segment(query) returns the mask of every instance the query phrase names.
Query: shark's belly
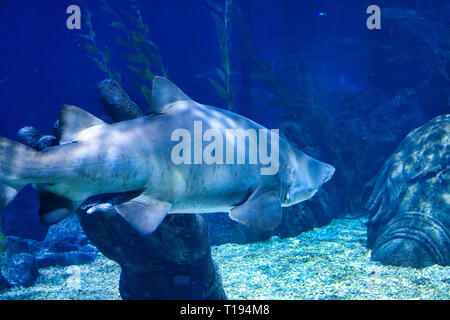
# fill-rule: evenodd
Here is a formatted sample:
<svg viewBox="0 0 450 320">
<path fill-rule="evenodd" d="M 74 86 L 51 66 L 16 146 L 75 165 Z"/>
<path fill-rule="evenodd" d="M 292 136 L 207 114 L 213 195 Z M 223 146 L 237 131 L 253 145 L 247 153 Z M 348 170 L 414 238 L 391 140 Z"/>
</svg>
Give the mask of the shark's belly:
<svg viewBox="0 0 450 320">
<path fill-rule="evenodd" d="M 164 174 L 153 177 L 156 183 L 151 183 L 148 188 L 155 198 L 169 202 L 172 206 L 170 213 L 198 213 L 227 212 L 233 207 L 242 203 L 246 200 L 253 190 L 262 185 L 276 185 L 276 177 L 264 177 L 259 174 L 259 166 L 255 165 L 175 165 L 171 164 L 166 167 Z"/>
</svg>

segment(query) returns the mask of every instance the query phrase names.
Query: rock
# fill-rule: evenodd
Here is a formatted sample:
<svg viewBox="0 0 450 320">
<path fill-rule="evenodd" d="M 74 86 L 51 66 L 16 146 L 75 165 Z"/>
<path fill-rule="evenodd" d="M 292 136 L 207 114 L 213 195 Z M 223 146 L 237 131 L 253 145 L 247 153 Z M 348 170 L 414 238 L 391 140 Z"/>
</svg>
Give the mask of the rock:
<svg viewBox="0 0 450 320">
<path fill-rule="evenodd" d="M 308 201 L 307 203 L 296 205 L 289 207 L 283 208 L 283 217 L 281 222 L 279 226 L 273 231 L 273 235 L 275 235 L 281 238 L 294 237 L 298 235 L 303 232 L 311 230 L 315 227 L 330 223 L 331 219 L 323 223 L 319 218 L 318 213 L 320 209 L 316 209 L 316 213 L 311 207 L 312 201 Z"/>
<path fill-rule="evenodd" d="M 51 135 L 43 135 L 38 141 L 36 145 L 35 149 L 39 151 L 44 150 L 44 149 L 49 147 L 58 145 L 58 141 L 56 137 Z"/>
<path fill-rule="evenodd" d="M 207 228 L 207 224 L 200 215 L 169 215 L 153 234 L 145 237 L 138 234 L 120 215 L 109 212 L 96 212 L 92 214 L 88 214 L 79 210 L 78 213 L 81 225 L 92 242 L 105 256 L 119 264 L 122 270 L 120 284 L 120 292 L 123 299 L 226 299 L 221 280 L 212 260 Z"/>
<path fill-rule="evenodd" d="M 387 265 L 406 266 L 420 268 L 436 264 L 445 265 L 450 265 L 450 200 L 449 196 L 450 176 L 450 114 L 439 116 L 413 131 L 406 137 L 393 154 L 386 162 L 378 176 L 367 206 L 370 216 L 368 223 L 368 237 L 367 246 L 372 250 L 372 259 Z"/>
<path fill-rule="evenodd" d="M 99 85 L 100 98 L 104 108 L 113 121 L 122 121 L 126 120 L 133 119 L 143 116 L 141 109 L 133 102 L 122 88 L 116 81 L 109 79 L 104 79 Z"/>
<path fill-rule="evenodd" d="M 0 292 L 6 289 L 9 289 L 11 286 L 10 285 L 3 276 L 0 270 Z"/>
<path fill-rule="evenodd" d="M 23 238 L 36 240 L 40 241 L 44 239 L 47 233 L 48 227 L 42 225 L 39 220 L 39 204 L 37 195 L 31 185 L 24 188 L 16 197 L 4 210 L 0 211 L 1 229 L 4 234 L 8 236 L 15 236 Z"/>
<path fill-rule="evenodd" d="M 95 246 L 88 244 L 86 245 L 85 245 L 78 249 L 81 250 L 79 251 L 95 254 L 99 254 L 99 253 L 98 249 Z"/>
<path fill-rule="evenodd" d="M 78 219 L 75 213 L 67 218 L 54 225 L 50 226 L 47 235 L 42 244 L 48 251 L 55 253 L 63 253 L 77 251 L 84 251 L 83 248 L 84 246 L 88 245 L 89 241 L 81 227 Z M 56 258 L 62 261 L 63 258 Z"/>
<path fill-rule="evenodd" d="M 39 140 L 42 136 L 42 134 L 35 128 L 31 126 L 21 128 L 17 133 L 16 136 L 16 140 L 21 143 L 29 146 L 35 149 L 37 145 Z"/>
<path fill-rule="evenodd" d="M 81 227 L 77 216 L 74 214 L 56 224 L 49 227 L 49 229 L 44 241 L 44 245 L 49 249 L 56 252 L 61 252 L 78 250 L 81 246 L 86 245 L 88 241 Z"/>
<path fill-rule="evenodd" d="M 7 242 L 6 246 L 7 250 L 6 252 L 7 256 L 14 256 L 14 255 L 22 253 L 35 254 L 41 250 L 40 244 L 36 241 L 29 239 L 25 239 L 18 237 L 12 236 L 8 236 L 7 238 Z"/>
<path fill-rule="evenodd" d="M 235 221 L 230 219 L 227 213 L 215 213 L 211 214 L 204 214 L 202 215 L 205 220 L 208 224 L 209 236 L 211 245 L 220 245 L 226 243 L 231 243 L 244 244 L 250 242 L 249 240 L 252 236 L 253 229 L 248 228 L 242 225 Z M 264 236 L 261 234 L 258 238 L 262 240 Z"/>
<path fill-rule="evenodd" d="M 22 286 L 27 287 L 32 286 L 35 282 L 39 274 L 35 256 L 34 254 L 22 253 L 7 257 L 5 265 L 3 269 L 3 275 L 5 279 L 11 286 L 15 287 Z"/>
<path fill-rule="evenodd" d="M 78 238 L 66 238 L 66 239 L 59 241 L 57 241 L 47 242 L 47 249 L 52 252 L 59 253 L 69 252 L 78 250 L 80 246 L 78 244 Z"/>
<path fill-rule="evenodd" d="M 65 266 L 86 264 L 91 262 L 96 259 L 96 255 L 85 252 L 81 252 L 73 251 L 75 252 L 55 253 L 42 253 L 38 255 L 36 259 L 38 268 L 44 268 L 54 266 Z"/>
</svg>

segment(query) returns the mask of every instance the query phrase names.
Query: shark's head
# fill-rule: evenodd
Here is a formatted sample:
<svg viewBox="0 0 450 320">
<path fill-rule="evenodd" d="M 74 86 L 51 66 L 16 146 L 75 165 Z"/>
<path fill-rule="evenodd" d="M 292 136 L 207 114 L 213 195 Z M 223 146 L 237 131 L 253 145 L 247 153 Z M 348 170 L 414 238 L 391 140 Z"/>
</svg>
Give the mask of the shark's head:
<svg viewBox="0 0 450 320">
<path fill-rule="evenodd" d="M 324 183 L 331 179 L 335 171 L 333 166 L 317 160 L 309 156 L 298 150 L 296 150 L 289 158 L 284 174 L 284 180 L 285 182 L 282 203 L 283 206 L 290 206 L 306 200 L 312 197 L 320 188 Z"/>
</svg>

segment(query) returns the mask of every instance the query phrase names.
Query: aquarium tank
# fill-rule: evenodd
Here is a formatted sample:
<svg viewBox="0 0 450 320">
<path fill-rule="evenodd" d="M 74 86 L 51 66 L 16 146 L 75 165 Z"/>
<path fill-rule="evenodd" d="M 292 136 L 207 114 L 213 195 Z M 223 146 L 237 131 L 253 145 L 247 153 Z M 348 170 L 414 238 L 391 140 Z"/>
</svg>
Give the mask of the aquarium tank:
<svg viewBox="0 0 450 320">
<path fill-rule="evenodd" d="M 230 0 L 84 0 L 39 1 L 5 0 L 0 5 L 0 300 L 200 300 L 204 303 L 178 305 L 172 310 L 177 316 L 272 315 L 270 300 L 449 300 L 450 285 L 450 1 L 388 0 L 300 1 Z M 210 304 L 214 301 L 233 300 L 227 304 Z"/>
</svg>

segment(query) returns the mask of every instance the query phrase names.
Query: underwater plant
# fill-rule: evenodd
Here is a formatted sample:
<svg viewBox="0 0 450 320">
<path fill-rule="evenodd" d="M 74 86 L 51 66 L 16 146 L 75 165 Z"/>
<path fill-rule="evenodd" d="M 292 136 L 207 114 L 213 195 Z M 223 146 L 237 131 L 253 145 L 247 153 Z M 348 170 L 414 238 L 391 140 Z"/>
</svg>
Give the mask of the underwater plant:
<svg viewBox="0 0 450 320">
<path fill-rule="evenodd" d="M 146 102 L 150 105 L 151 95 L 151 89 L 153 78 L 157 75 L 168 77 L 168 71 L 164 64 L 157 44 L 150 39 L 150 30 L 144 22 L 140 6 L 136 0 L 129 0 L 132 13 L 116 11 L 110 4 L 108 0 L 100 0 L 102 10 L 113 16 L 113 20 L 109 25 L 119 31 L 120 35 L 115 37 L 113 41 L 131 52 L 120 57 L 126 63 L 126 67 L 137 77 L 130 79 L 134 86 L 141 92 L 144 97 Z M 116 69 L 111 66 L 112 55 L 108 49 L 101 50 L 96 41 L 96 34 L 92 25 L 92 12 L 86 9 L 86 14 L 83 15 L 85 23 L 88 27 L 88 33 L 84 34 L 78 34 L 81 39 L 80 43 L 85 49 L 98 68 L 106 73 L 110 79 L 114 80 L 121 84 L 122 80 L 122 75 Z M 84 7 L 88 7 L 85 3 Z"/>
<path fill-rule="evenodd" d="M 141 92 L 144 96 L 148 104 L 150 104 L 151 96 L 151 88 L 153 79 L 157 74 L 168 78 L 168 71 L 163 62 L 158 45 L 150 39 L 150 30 L 143 20 L 142 13 L 139 5 L 136 0 L 129 0 L 133 13 L 121 12 L 120 14 L 111 7 L 107 0 L 101 0 L 102 5 L 102 9 L 112 15 L 115 19 L 110 24 L 110 26 L 122 32 L 123 36 L 116 37 L 115 40 L 118 44 L 132 51 L 120 58 L 126 62 L 127 68 L 137 76 L 139 80 L 131 80 L 134 84 Z"/>
<path fill-rule="evenodd" d="M 90 58 L 96 65 L 100 70 L 106 73 L 108 77 L 120 83 L 121 81 L 121 75 L 115 69 L 111 67 L 110 63 L 111 59 L 111 55 L 109 49 L 101 50 L 96 40 L 96 34 L 93 28 L 92 21 L 92 12 L 86 8 L 84 14 L 82 15 L 84 22 L 88 29 L 88 33 L 77 33 L 75 34 L 81 38 L 76 40 L 88 53 Z"/>
<path fill-rule="evenodd" d="M 224 6 L 212 0 L 206 0 L 206 3 L 211 7 L 211 15 L 215 23 L 216 31 L 221 54 L 222 66 L 215 68 L 216 74 L 218 78 L 218 82 L 212 78 L 209 78 L 210 83 L 213 85 L 218 95 L 226 102 L 228 110 L 234 110 L 234 102 L 231 84 L 231 60 L 230 56 L 231 50 L 232 19 L 233 9 L 233 0 L 224 0 Z"/>
</svg>

